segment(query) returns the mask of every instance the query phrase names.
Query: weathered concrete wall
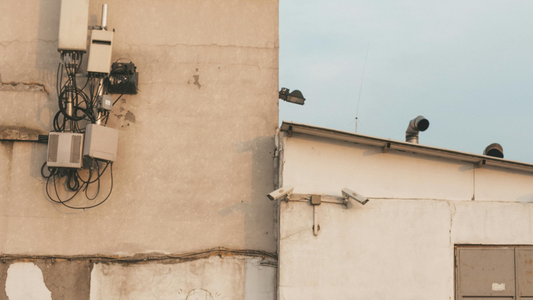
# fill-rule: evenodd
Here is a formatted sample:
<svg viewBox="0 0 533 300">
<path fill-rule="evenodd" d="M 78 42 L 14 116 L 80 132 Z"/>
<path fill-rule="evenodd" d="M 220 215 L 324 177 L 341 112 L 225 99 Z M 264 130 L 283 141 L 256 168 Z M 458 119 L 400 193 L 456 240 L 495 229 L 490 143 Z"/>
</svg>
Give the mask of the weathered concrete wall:
<svg viewBox="0 0 533 300">
<path fill-rule="evenodd" d="M 295 193 L 310 194 L 324 194 L 340 197 L 342 188 L 350 188 L 368 197 L 376 197 L 363 206 L 356 203 L 349 208 L 339 204 L 323 203 L 316 207 L 320 226 L 318 236 L 313 235 L 313 207 L 308 202 L 280 202 L 279 299 L 454 299 L 454 244 L 533 245 L 532 202 L 533 174 L 494 168 L 474 169 L 471 164 L 394 151 L 382 153 L 381 148 L 294 134 L 284 144 L 283 184 L 295 186 Z"/>
<path fill-rule="evenodd" d="M 210 258 L 182 264 L 156 264 L 144 265 L 96 264 L 91 275 L 91 300 L 118 299 L 181 299 L 185 300 L 202 299 L 214 300 L 231 299 L 270 300 L 275 298 L 276 283 L 275 279 L 276 267 L 261 265 L 261 259 L 241 259 L 212 257 Z"/>
<path fill-rule="evenodd" d="M 113 167 L 114 187 L 110 199 L 100 207 L 85 211 L 71 211 L 46 200 L 40 170 L 46 154 L 46 144 L 2 142 L 0 148 L 0 252 L 9 254 L 68 255 L 121 253 L 125 255 L 152 251 L 175 253 L 218 247 L 261 250 L 275 252 L 274 204 L 265 200 L 265 194 L 273 189 L 273 136 L 277 127 L 278 55 L 278 0 L 182 1 L 140 1 L 108 0 L 108 28 L 116 28 L 112 59 L 126 58 L 134 61 L 140 74 L 139 95 L 122 97 L 114 109 L 108 126 L 120 129 L 118 158 Z M 60 0 L 22 1 L 1 1 L 0 36 L 0 76 L 3 83 L 0 87 L 0 130 L 17 126 L 22 130 L 36 130 L 45 133 L 51 129 L 51 120 L 57 109 L 55 85 L 57 65 L 60 58 L 57 48 Z M 104 1 L 90 0 L 90 25 L 100 24 L 100 9 Z M 109 186 L 103 186 L 103 195 Z"/>
<path fill-rule="evenodd" d="M 43 259 L 4 259 L 0 265 L 0 300 L 20 300 L 71 299 L 88 300 L 111 299 L 149 299 L 216 300 L 235 299 L 270 300 L 275 298 L 276 284 L 276 272 L 275 261 L 268 257 L 258 258 L 242 256 L 212 256 L 183 262 L 176 259 L 168 259 L 160 261 L 131 262 L 101 259 L 78 258 L 66 259 L 49 258 Z"/>
<path fill-rule="evenodd" d="M 119 129 L 118 158 L 113 166 L 114 182 L 113 193 L 104 205 L 85 211 L 73 211 L 47 200 L 40 171 L 46 156 L 46 145 L 28 142 L 0 141 L 0 255 L 28 256 L 85 255 L 113 255 L 124 258 L 139 253 L 181 253 L 219 247 L 237 250 L 258 250 L 269 253 L 276 253 L 274 202 L 266 201 L 265 195 L 274 188 L 273 138 L 278 122 L 278 0 L 231 0 L 227 1 L 193 0 L 166 1 L 90 0 L 90 25 L 100 25 L 101 4 L 108 3 L 108 28 L 115 28 L 113 59 L 126 58 L 134 62 L 139 73 L 139 94 L 132 96 L 126 95 L 115 105 L 108 126 Z M 157 299 L 197 299 L 203 288 L 211 291 L 214 299 L 272 299 L 275 276 L 272 265 L 260 273 L 254 258 L 238 259 L 224 257 L 177 264 L 171 260 L 163 265 L 146 264 L 124 267 L 117 265 L 96 265 L 90 280 L 92 263 L 79 265 L 77 261 L 47 263 L 37 260 L 20 265 L 0 264 L 0 286 L 10 285 L 0 289 L 0 299 L 34 299 L 32 292 L 38 293 L 37 299 L 132 299 L 141 292 L 143 299 L 156 299 L 161 286 L 137 278 L 152 272 L 177 272 L 170 287 L 173 293 Z M 60 57 L 57 48 L 60 0 L 0 0 L 0 98 L 0 138 L 50 132 L 57 108 L 56 72 Z M 134 281 L 125 283 L 138 287 L 130 290 L 119 287 L 123 296 L 105 298 L 116 291 L 111 283 L 120 281 L 123 275 Z M 13 284 L 25 277 L 43 281 L 46 287 L 29 283 Z M 104 179 L 101 194 L 105 196 L 110 187 L 108 172 Z M 91 201 L 74 200 L 73 205 L 84 205 Z M 101 290 L 93 293 L 95 281 Z M 65 294 L 62 284 L 70 286 Z"/>
</svg>

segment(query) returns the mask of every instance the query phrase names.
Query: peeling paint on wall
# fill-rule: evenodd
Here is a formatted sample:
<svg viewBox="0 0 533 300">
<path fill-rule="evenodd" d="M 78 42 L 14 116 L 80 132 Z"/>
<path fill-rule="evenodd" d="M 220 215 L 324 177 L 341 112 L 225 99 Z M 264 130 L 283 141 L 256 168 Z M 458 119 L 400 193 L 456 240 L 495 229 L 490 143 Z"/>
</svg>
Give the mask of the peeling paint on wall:
<svg viewBox="0 0 533 300">
<path fill-rule="evenodd" d="M 194 86 L 195 84 L 198 88 L 199 89 L 200 89 L 202 85 L 201 85 L 199 81 L 200 77 L 200 75 L 193 75 L 194 81 L 195 79 Z"/>
<path fill-rule="evenodd" d="M 41 270 L 43 274 L 45 284 L 51 292 L 53 300 L 69 300 L 73 299 L 80 300 L 89 300 L 90 296 L 90 276 L 93 264 L 88 260 L 65 260 L 47 259 L 34 262 Z"/>
<path fill-rule="evenodd" d="M 275 300 L 277 259 L 265 253 L 259 255 L 254 251 L 241 251 L 246 255 L 238 255 L 238 251 L 204 251 L 182 255 L 182 259 L 170 259 L 166 256 L 139 254 L 128 258 L 78 257 L 49 257 L 31 258 L 3 256 L 0 265 L 0 300 L 73 300 L 133 299 L 214 300 L 239 299 L 262 300 Z"/>
<path fill-rule="evenodd" d="M 32 92 L 45 92 L 46 94 L 50 94 L 50 92 L 46 87 L 44 84 L 35 82 L 2 82 L 0 76 L 0 91 L 11 91 Z"/>
<path fill-rule="evenodd" d="M 0 125 L 0 140 L 19 141 L 39 141 L 39 135 L 43 135 L 48 134 L 42 130 L 19 126 L 10 126 Z"/>
<path fill-rule="evenodd" d="M 111 263 L 99 263 L 95 264 L 91 274 L 91 287 L 90 300 L 119 299 L 142 299 L 209 300 L 242 299 L 257 300 L 275 300 L 275 280 L 276 268 L 270 265 L 262 265 L 263 258 L 253 258 L 235 257 L 229 258 L 211 257 L 178 264 L 158 263 L 139 263 L 135 264 Z"/>
<path fill-rule="evenodd" d="M 41 269 L 33 263 L 12 263 L 9 267 L 5 284 L 5 289 L 7 297 L 11 300 L 51 300 L 51 293 L 45 285 L 43 275 Z"/>
<path fill-rule="evenodd" d="M 128 121 L 135 123 L 136 119 L 134 114 L 130 111 L 128 111 L 125 116 L 125 120 Z"/>
</svg>

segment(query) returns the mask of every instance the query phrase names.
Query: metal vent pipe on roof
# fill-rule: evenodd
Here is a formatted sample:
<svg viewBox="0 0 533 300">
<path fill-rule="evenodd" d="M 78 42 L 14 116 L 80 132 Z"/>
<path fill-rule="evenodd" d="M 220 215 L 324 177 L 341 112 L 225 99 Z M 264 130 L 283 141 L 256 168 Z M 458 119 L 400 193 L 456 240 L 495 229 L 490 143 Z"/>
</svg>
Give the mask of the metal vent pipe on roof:
<svg viewBox="0 0 533 300">
<path fill-rule="evenodd" d="M 501 158 L 504 158 L 503 149 L 503 147 L 498 143 L 493 143 L 488 146 L 485 149 L 483 153 L 483 155 Z"/>
<path fill-rule="evenodd" d="M 429 126 L 429 122 L 426 118 L 421 115 L 420 115 L 410 121 L 408 127 L 406 131 L 406 142 L 408 142 L 418 144 L 419 142 L 418 136 L 420 131 L 425 131 Z"/>
</svg>

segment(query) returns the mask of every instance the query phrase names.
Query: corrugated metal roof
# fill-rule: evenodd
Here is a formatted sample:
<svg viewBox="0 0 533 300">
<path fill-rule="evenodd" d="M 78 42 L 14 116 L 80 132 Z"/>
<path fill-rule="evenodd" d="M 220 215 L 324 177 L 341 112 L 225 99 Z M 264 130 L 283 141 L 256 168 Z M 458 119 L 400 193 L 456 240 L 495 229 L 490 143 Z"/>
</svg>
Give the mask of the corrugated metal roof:
<svg viewBox="0 0 533 300">
<path fill-rule="evenodd" d="M 281 126 L 281 131 L 298 133 L 344 141 L 380 147 L 386 152 L 391 149 L 443 158 L 469 162 L 475 164 L 479 167 L 485 165 L 529 172 L 533 172 L 533 164 L 525 163 L 488 156 L 475 154 L 416 144 L 380 138 L 338 130 L 303 124 L 284 121 Z"/>
</svg>

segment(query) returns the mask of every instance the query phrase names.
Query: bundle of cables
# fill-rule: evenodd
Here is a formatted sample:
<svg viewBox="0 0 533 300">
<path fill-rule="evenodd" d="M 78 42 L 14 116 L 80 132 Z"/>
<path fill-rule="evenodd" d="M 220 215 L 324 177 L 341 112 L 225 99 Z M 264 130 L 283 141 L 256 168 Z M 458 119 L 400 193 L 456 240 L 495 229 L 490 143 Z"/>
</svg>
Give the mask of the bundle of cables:
<svg viewBox="0 0 533 300">
<path fill-rule="evenodd" d="M 69 131 L 75 133 L 84 133 L 87 125 L 93 123 L 107 123 L 110 111 L 98 110 L 99 101 L 104 89 L 104 79 L 101 75 L 89 73 L 86 82 L 82 87 L 78 87 L 76 77 L 82 63 L 83 53 L 79 52 L 64 52 L 57 71 L 57 83 L 56 87 L 58 98 L 59 111 L 55 114 L 53 121 L 54 132 L 62 132 Z M 85 157 L 85 165 L 89 165 L 87 169 L 63 168 L 57 167 L 46 167 L 47 162 L 44 163 L 41 169 L 41 175 L 47 179 L 46 186 L 46 193 L 50 200 L 72 209 L 89 209 L 103 204 L 110 197 L 113 187 L 113 181 L 112 162 L 99 160 L 89 157 Z M 97 200 L 101 186 L 101 179 L 108 168 L 110 172 L 110 191 L 104 199 Z M 82 190 L 88 200 L 97 202 L 82 206 L 72 205 L 69 202 L 79 195 Z M 62 199 L 59 194 L 66 194 L 58 191 L 58 186 L 62 185 L 73 194 Z M 90 196 L 89 187 L 96 185 L 95 192 Z M 84 91 L 87 86 L 89 90 L 89 96 Z M 45 166 L 49 174 L 45 175 Z M 66 81 L 62 78 L 66 73 Z"/>
</svg>

